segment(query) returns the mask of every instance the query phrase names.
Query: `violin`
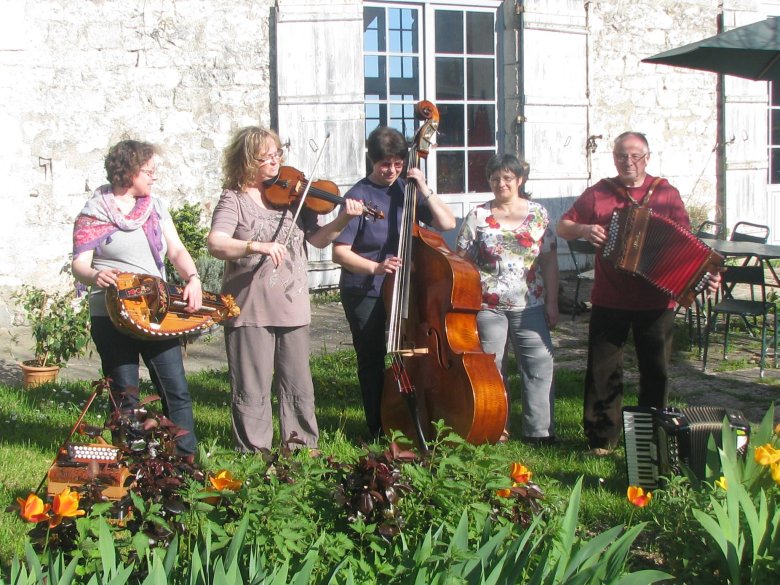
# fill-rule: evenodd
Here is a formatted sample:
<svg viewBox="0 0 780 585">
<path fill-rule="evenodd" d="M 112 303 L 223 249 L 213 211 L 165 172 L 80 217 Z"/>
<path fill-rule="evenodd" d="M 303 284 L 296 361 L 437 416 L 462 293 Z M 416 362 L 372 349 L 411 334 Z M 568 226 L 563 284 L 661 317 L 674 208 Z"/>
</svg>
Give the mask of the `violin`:
<svg viewBox="0 0 780 585">
<path fill-rule="evenodd" d="M 288 206 L 297 204 L 309 183 L 302 172 L 290 166 L 281 166 L 278 175 L 264 183 L 266 197 L 274 206 Z M 307 196 L 304 200 L 304 206 L 319 214 L 327 214 L 333 211 L 337 205 L 344 205 L 344 199 L 335 183 L 327 180 L 320 180 L 311 182 Z M 384 218 L 384 212 L 368 204 L 364 204 L 363 214 L 375 220 Z"/>
</svg>

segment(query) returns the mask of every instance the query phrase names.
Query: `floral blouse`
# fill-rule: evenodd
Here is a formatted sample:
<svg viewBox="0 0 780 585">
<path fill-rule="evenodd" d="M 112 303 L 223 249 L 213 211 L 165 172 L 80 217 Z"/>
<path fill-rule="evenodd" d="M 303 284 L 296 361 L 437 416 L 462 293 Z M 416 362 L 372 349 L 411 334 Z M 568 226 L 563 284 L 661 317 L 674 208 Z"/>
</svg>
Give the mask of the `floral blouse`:
<svg viewBox="0 0 780 585">
<path fill-rule="evenodd" d="M 544 283 L 537 258 L 541 253 L 554 252 L 557 248 L 557 240 L 552 230 L 546 208 L 530 200 L 528 214 L 521 225 L 513 229 L 504 229 L 493 216 L 488 202 L 472 209 L 465 219 L 457 239 L 457 249 L 467 251 L 467 257 L 475 263 L 480 273 L 482 288 L 482 309 L 516 310 L 544 304 Z"/>
</svg>

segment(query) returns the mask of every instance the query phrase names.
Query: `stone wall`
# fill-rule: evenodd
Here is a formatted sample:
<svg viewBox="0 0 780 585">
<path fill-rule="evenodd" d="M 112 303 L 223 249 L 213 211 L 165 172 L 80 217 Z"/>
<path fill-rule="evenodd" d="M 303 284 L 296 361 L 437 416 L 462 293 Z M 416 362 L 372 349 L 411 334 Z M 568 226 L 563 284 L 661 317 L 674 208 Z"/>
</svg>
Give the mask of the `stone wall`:
<svg viewBox="0 0 780 585">
<path fill-rule="evenodd" d="M 155 142 L 163 148 L 156 191 L 173 207 L 190 200 L 214 205 L 220 192 L 220 151 L 234 129 L 249 124 L 271 124 L 271 87 L 269 66 L 271 46 L 269 20 L 273 0 L 77 0 L 0 0 L 0 48 L 0 174 L 0 234 L 0 327 L 8 325 L 15 319 L 8 293 L 23 283 L 66 287 L 71 279 L 59 271 L 67 264 L 74 218 L 93 189 L 106 182 L 102 162 L 108 147 L 121 139 L 134 138 Z"/>
<path fill-rule="evenodd" d="M 663 0 L 639 4 L 622 0 L 603 0 L 587 4 L 588 15 L 591 93 L 591 133 L 603 136 L 594 155 L 594 179 L 615 174 L 611 153 L 613 139 L 625 130 L 635 130 L 647 134 L 652 154 L 648 172 L 670 178 L 692 211 L 697 205 L 712 213 L 715 205 L 716 83 L 715 74 L 642 63 L 640 59 L 717 33 L 717 16 L 720 0 Z"/>
<path fill-rule="evenodd" d="M 234 129 L 252 123 L 275 124 L 272 11 L 274 0 L 0 0 L 0 130 L 3 139 L 0 143 L 0 234 L 0 328 L 15 320 L 9 293 L 24 283 L 66 288 L 71 279 L 60 270 L 68 264 L 73 220 L 92 189 L 105 182 L 102 160 L 110 144 L 131 137 L 155 142 L 163 148 L 156 191 L 174 207 L 186 201 L 203 203 L 209 210 L 219 196 L 221 150 Z M 639 4 L 633 0 L 533 0 L 555 14 L 562 5 L 586 16 L 587 52 L 580 61 L 587 67 L 588 135 L 599 136 L 588 169 L 592 181 L 614 174 L 611 152 L 612 139 L 627 128 L 647 133 L 653 154 L 648 172 L 670 177 L 690 208 L 712 213 L 715 203 L 716 75 L 641 63 L 641 58 L 716 33 L 718 11 L 766 10 L 778 0 L 659 0 Z M 328 0 L 282 0 L 289 3 L 322 3 Z M 296 39 L 279 39 L 280 43 L 296 44 Z"/>
</svg>

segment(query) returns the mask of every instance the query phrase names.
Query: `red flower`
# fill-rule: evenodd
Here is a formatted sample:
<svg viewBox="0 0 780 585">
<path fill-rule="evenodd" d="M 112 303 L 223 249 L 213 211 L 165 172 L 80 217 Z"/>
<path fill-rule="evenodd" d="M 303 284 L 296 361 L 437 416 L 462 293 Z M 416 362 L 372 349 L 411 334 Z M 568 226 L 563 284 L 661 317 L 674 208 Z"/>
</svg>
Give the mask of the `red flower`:
<svg viewBox="0 0 780 585">
<path fill-rule="evenodd" d="M 530 470 L 520 463 L 515 462 L 511 464 L 510 471 L 510 476 L 515 483 L 520 484 L 528 483 L 531 479 L 533 474 Z"/>
<path fill-rule="evenodd" d="M 30 492 L 26 499 L 17 498 L 17 501 L 20 507 L 20 516 L 27 522 L 37 523 L 48 519 L 48 512 L 50 508 L 50 504 L 44 504 L 40 497 Z"/>
<path fill-rule="evenodd" d="M 487 305 L 490 309 L 498 306 L 499 300 L 499 295 L 496 293 L 483 293 L 483 303 Z"/>
<path fill-rule="evenodd" d="M 627 498 L 632 504 L 638 507 L 644 507 L 652 500 L 652 493 L 650 492 L 645 493 L 641 487 L 635 486 L 629 486 L 627 490 Z"/>
<path fill-rule="evenodd" d="M 491 215 L 486 218 L 486 222 L 489 227 L 495 229 L 500 228 L 500 225 L 496 220 L 493 215 Z"/>
<path fill-rule="evenodd" d="M 518 244 L 524 248 L 529 248 L 533 246 L 535 242 L 533 238 L 529 232 L 522 232 L 515 235 L 515 239 Z"/>
<path fill-rule="evenodd" d="M 52 510 L 54 514 L 50 521 L 50 527 L 56 527 L 65 517 L 75 517 L 85 515 L 86 511 L 79 509 L 79 504 L 80 496 L 78 492 L 71 491 L 67 486 L 61 493 L 55 496 L 52 505 Z"/>
</svg>

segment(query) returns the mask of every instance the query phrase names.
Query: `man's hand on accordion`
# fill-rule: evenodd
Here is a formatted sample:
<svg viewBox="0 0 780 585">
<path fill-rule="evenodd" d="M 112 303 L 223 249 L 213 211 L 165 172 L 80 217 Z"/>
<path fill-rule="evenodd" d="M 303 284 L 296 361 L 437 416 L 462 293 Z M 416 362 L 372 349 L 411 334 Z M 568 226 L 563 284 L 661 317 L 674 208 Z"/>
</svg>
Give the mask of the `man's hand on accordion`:
<svg viewBox="0 0 780 585">
<path fill-rule="evenodd" d="M 597 224 L 581 224 L 581 238 L 591 243 L 596 247 L 600 248 L 606 240 L 607 234 L 605 228 Z"/>
<path fill-rule="evenodd" d="M 717 293 L 720 286 L 721 280 L 721 272 L 725 271 L 727 267 L 720 267 L 719 271 L 714 273 L 710 272 L 710 278 L 708 282 L 708 287 L 707 291 L 708 295 Z"/>
</svg>

